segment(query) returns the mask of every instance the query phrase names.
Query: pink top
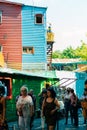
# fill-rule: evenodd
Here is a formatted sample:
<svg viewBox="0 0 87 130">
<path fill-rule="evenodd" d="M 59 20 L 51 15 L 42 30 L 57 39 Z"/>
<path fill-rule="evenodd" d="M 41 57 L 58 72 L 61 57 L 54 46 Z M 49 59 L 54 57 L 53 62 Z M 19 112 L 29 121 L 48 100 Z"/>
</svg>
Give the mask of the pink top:
<svg viewBox="0 0 87 130">
<path fill-rule="evenodd" d="M 76 95 L 72 94 L 70 98 L 71 100 L 71 105 L 76 106 L 77 102 L 77 99 Z"/>
</svg>

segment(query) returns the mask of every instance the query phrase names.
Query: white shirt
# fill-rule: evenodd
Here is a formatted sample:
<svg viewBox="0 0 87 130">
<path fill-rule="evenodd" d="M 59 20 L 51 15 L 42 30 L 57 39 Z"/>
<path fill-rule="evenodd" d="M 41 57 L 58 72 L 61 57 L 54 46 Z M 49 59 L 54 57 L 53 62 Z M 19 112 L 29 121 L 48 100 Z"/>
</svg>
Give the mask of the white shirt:
<svg viewBox="0 0 87 130">
<path fill-rule="evenodd" d="M 67 92 L 64 97 L 64 99 L 70 99 L 70 98 L 72 94 L 70 93 L 68 94 Z"/>
<path fill-rule="evenodd" d="M 29 96 L 27 96 L 24 98 L 21 96 L 19 97 L 16 105 L 17 105 L 17 108 L 20 108 L 22 104 L 22 106 L 23 117 L 31 116 L 30 115 L 30 107 L 31 105 L 32 107 L 33 103 L 31 96 L 27 95 Z"/>
</svg>

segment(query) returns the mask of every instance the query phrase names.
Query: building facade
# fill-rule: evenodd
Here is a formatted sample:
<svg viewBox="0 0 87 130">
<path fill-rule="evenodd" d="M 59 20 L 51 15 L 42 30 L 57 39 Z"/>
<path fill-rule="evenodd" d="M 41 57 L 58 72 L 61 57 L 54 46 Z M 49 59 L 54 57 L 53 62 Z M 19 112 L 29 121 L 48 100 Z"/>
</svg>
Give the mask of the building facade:
<svg viewBox="0 0 87 130">
<path fill-rule="evenodd" d="M 25 5 L 17 3 L 4 1 L 0 0 L 0 52 L 4 55 L 4 59 L 5 65 L 9 68 L 13 68 L 22 70 L 45 70 L 47 67 L 47 51 L 46 32 L 46 8 L 44 7 L 40 7 Z"/>
<path fill-rule="evenodd" d="M 42 70 L 46 69 L 47 63 L 47 55 L 46 51 L 47 53 L 46 46 L 47 46 L 46 39 L 46 8 L 41 7 L 27 6 L 22 6 L 22 45 L 23 49 L 22 56 L 22 69 L 25 70 L 34 70 L 32 69 L 38 70 Z"/>
<path fill-rule="evenodd" d="M 22 38 L 21 30 L 22 32 L 21 27 L 21 6 L 23 5 L 19 4 L 10 2 L 2 1 L 0 1 L 0 52 L 2 52 L 4 56 L 4 60 L 7 67 L 11 68 L 15 68 L 19 69 L 21 68 L 22 56 L 22 41 L 21 36 Z M 16 65 L 20 64 L 20 67 Z"/>
</svg>

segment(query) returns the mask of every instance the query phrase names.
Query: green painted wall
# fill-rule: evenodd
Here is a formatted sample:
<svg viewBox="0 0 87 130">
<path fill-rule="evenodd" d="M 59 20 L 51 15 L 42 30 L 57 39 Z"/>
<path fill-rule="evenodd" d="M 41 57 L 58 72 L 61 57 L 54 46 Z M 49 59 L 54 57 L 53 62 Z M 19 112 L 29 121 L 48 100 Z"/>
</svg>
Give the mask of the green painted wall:
<svg viewBox="0 0 87 130">
<path fill-rule="evenodd" d="M 15 100 L 17 95 L 19 95 L 20 91 L 20 87 L 24 84 L 26 84 L 27 85 L 29 89 L 33 89 L 34 91 L 35 96 L 36 94 L 37 102 L 37 108 L 38 106 L 38 93 L 42 92 L 41 91 L 41 88 L 45 87 L 44 86 L 44 82 L 48 82 L 48 81 L 53 84 L 56 80 L 54 79 L 47 79 L 35 77 L 21 77 L 19 76 L 15 78 L 12 78 L 12 99 L 7 100 L 6 103 L 6 115 L 7 121 L 15 121 L 17 119 L 16 110 L 16 105 Z"/>
</svg>

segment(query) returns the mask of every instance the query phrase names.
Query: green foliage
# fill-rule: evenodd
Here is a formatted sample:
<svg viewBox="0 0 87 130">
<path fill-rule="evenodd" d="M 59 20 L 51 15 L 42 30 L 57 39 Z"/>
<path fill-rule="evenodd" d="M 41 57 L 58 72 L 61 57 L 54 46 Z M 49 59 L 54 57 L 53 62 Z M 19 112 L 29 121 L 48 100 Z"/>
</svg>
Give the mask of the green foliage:
<svg viewBox="0 0 87 130">
<path fill-rule="evenodd" d="M 86 60 L 87 62 L 87 44 L 86 44 L 82 42 L 82 45 L 76 49 L 75 54 L 77 57 L 83 59 L 81 60 Z"/>
<path fill-rule="evenodd" d="M 58 50 L 54 52 L 53 51 L 52 57 L 53 59 L 57 58 L 61 58 L 61 54 L 63 54 Z"/>
<path fill-rule="evenodd" d="M 70 46 L 71 47 L 66 48 L 63 52 L 62 54 L 62 58 L 75 58 L 75 53 L 74 49 Z"/>
<path fill-rule="evenodd" d="M 61 52 L 58 50 L 53 52 L 52 58 L 60 58 L 58 59 L 65 58 L 81 58 L 79 59 L 87 61 L 87 44 L 85 44 L 82 40 L 82 45 L 80 46 L 75 49 L 74 50 L 71 46 L 65 49 Z"/>
</svg>

